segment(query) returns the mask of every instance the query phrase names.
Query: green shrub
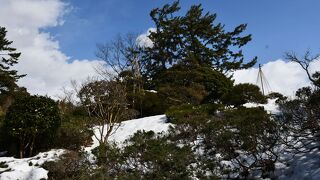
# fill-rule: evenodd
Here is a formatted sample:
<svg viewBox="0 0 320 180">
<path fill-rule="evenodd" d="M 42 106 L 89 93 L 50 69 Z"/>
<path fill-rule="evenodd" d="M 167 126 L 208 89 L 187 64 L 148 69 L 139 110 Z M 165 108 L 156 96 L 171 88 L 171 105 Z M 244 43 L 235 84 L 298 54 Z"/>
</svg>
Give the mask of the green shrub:
<svg viewBox="0 0 320 180">
<path fill-rule="evenodd" d="M 220 118 L 215 117 L 202 128 L 199 134 L 203 137 L 203 143 L 204 151 L 203 158 L 206 159 L 205 167 L 210 168 L 218 168 L 210 165 L 215 161 L 218 163 L 222 160 L 232 161 L 236 162 L 236 166 L 233 168 L 233 172 L 236 172 L 240 174 L 239 178 L 248 178 L 250 174 L 249 172 L 254 170 L 258 171 L 264 168 L 264 165 L 273 166 L 277 158 L 275 147 L 278 137 L 277 130 L 277 125 L 262 108 L 247 108 L 243 107 L 236 109 L 232 109 L 223 111 L 223 116 L 219 117 Z M 246 158 L 253 158 L 254 160 L 250 162 L 245 161 Z M 223 170 L 228 170 L 227 167 L 217 167 Z M 261 156 L 264 154 L 270 154 L 270 156 Z M 216 158 L 216 154 L 219 154 L 220 158 Z"/>
<path fill-rule="evenodd" d="M 166 110 L 167 110 L 169 106 L 166 102 L 164 97 L 160 94 L 158 93 L 145 91 L 144 93 L 140 95 L 141 100 L 138 100 L 136 103 L 138 104 L 134 107 L 141 107 L 137 109 L 140 113 L 140 117 L 144 117 L 156 115 L 164 114 Z"/>
<path fill-rule="evenodd" d="M 40 149 L 38 145 L 43 145 L 43 147 L 50 146 L 50 144 L 55 135 L 56 130 L 60 127 L 60 114 L 59 109 L 57 103 L 48 97 L 40 96 L 24 96 L 16 99 L 14 103 L 10 106 L 6 114 L 3 126 L 5 131 L 9 135 L 17 139 L 19 146 L 19 157 L 22 158 L 26 156 L 31 156 Z"/>
<path fill-rule="evenodd" d="M 95 172 L 96 176 L 101 176 L 105 178 L 103 179 L 112 179 L 118 176 L 126 171 L 124 167 L 126 164 L 126 158 L 123 154 L 122 149 L 118 148 L 115 143 L 110 143 L 106 145 L 102 144 L 96 148 L 92 150 L 92 152 L 97 158 L 97 162 L 99 166 L 99 170 Z"/>
<path fill-rule="evenodd" d="M 220 107 L 220 105 L 216 104 L 206 104 L 195 106 L 196 105 L 187 104 L 183 104 L 185 105 L 177 106 L 173 106 L 169 108 L 166 112 L 166 114 L 170 122 L 176 124 L 197 124 L 206 122 L 209 118 L 215 114 Z"/>
<path fill-rule="evenodd" d="M 50 161 L 46 162 L 41 166 L 45 169 L 49 171 L 48 174 L 49 180 L 75 180 L 73 179 L 82 180 L 87 180 L 92 179 L 91 174 L 91 170 L 92 170 L 90 162 L 85 158 L 85 154 L 76 152 L 77 151 L 69 151 L 69 152 L 63 155 L 62 156 L 59 161 Z"/>
<path fill-rule="evenodd" d="M 169 131 L 168 136 L 172 142 L 182 145 L 194 144 L 193 149 L 196 154 L 196 164 L 194 172 L 199 179 L 213 179 L 218 177 L 229 177 L 234 173 L 240 173 L 239 178 L 248 178 L 250 174 L 249 171 L 260 170 L 269 172 L 261 172 L 268 176 L 273 167 L 277 156 L 260 156 L 265 153 L 273 154 L 276 143 L 278 139 L 277 129 L 277 125 L 263 109 L 259 107 L 255 108 L 248 108 L 242 107 L 229 109 L 225 109 L 222 105 L 217 105 L 207 104 L 198 106 L 190 105 L 183 105 L 169 108 L 166 114 L 175 125 Z M 232 161 L 237 165 L 232 168 L 227 166 L 221 165 L 221 160 Z M 244 157 L 257 158 L 252 164 L 243 161 Z M 200 154 L 196 153 L 199 149 L 202 153 Z M 206 175 L 206 172 L 211 172 L 211 174 Z"/>
<path fill-rule="evenodd" d="M 227 105 L 233 105 L 237 107 L 241 106 L 246 103 L 259 103 L 263 104 L 267 103 L 267 97 L 262 94 L 258 86 L 254 85 L 255 84 L 244 83 L 242 84 L 238 84 L 234 86 L 231 90 L 222 97 L 222 102 Z"/>
<path fill-rule="evenodd" d="M 210 67 L 206 66 L 190 65 L 181 64 L 177 64 L 162 72 L 157 81 L 159 93 L 164 95 L 163 98 L 168 102 L 169 106 L 173 105 L 190 104 L 197 105 L 205 103 L 213 103 L 220 99 L 222 95 L 229 91 L 232 88 L 233 82 L 230 78 L 228 78 L 223 74 L 219 72 L 214 70 Z"/>
<path fill-rule="evenodd" d="M 129 139 L 125 143 L 128 145 L 124 147 L 123 154 L 124 157 L 131 160 L 131 168 L 130 172 L 136 172 L 132 174 L 140 174 L 141 179 L 190 179 L 191 173 L 189 170 L 190 164 L 194 162 L 194 157 L 191 150 L 190 146 L 186 145 L 181 147 L 174 143 L 167 140 L 166 136 L 162 136 L 151 131 L 145 132 L 138 131 Z M 144 169 L 146 166 L 147 170 Z"/>
<path fill-rule="evenodd" d="M 7 153 L 5 155 L 9 156 L 13 156 L 14 155 L 18 152 L 16 147 L 18 142 L 17 141 L 17 140 L 9 135 L 3 126 L 3 122 L 0 121 L 0 152 L 2 152 L 3 151 Z"/>
<path fill-rule="evenodd" d="M 54 144 L 56 148 L 62 148 L 70 150 L 80 150 L 82 145 L 83 146 L 87 146 L 91 143 L 92 139 L 93 131 L 89 129 L 87 117 L 75 116 L 71 115 L 69 116 L 65 116 L 62 118 L 62 122 L 60 127 L 57 132 L 57 135 L 55 139 Z"/>
<path fill-rule="evenodd" d="M 1 106 L 0 108 L 0 122 L 2 122 L 3 121 L 5 117 L 5 113 L 1 110 Z"/>
<path fill-rule="evenodd" d="M 7 166 L 6 162 L 0 162 L 0 168 L 8 168 L 8 164 Z M 1 173 L 0 172 L 0 174 L 1 174 Z"/>
<path fill-rule="evenodd" d="M 94 149 L 93 152 L 97 158 L 97 166 L 91 174 L 92 178 L 99 179 L 190 179 L 192 173 L 190 165 L 194 162 L 194 156 L 190 146 L 186 145 L 182 147 L 168 140 L 166 136 L 156 134 L 152 131 L 144 132 L 146 131 L 137 131 L 132 137 L 125 141 L 123 148 L 119 148 L 115 144 L 111 143 L 106 146 L 100 146 Z"/>
</svg>

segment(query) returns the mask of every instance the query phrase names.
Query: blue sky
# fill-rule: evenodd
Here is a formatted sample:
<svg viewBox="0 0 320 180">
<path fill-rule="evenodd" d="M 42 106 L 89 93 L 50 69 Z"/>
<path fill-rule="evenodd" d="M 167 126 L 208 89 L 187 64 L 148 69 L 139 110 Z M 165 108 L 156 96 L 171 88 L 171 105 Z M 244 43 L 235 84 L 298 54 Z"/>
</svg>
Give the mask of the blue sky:
<svg viewBox="0 0 320 180">
<path fill-rule="evenodd" d="M 252 34 L 253 39 L 244 49 L 245 54 L 248 59 L 258 55 L 259 62 L 263 63 L 283 57 L 284 52 L 290 51 L 294 51 L 301 54 L 308 49 L 315 53 L 320 51 L 318 42 L 320 29 L 319 13 L 320 1 L 314 0 L 303 1 L 301 0 L 266 0 L 262 1 L 254 0 L 201 0 L 197 1 L 185 0 L 181 0 L 180 3 L 182 7 L 181 13 L 185 13 L 188 8 L 193 4 L 202 4 L 205 11 L 218 14 L 217 21 L 226 25 L 226 29 L 230 29 L 242 23 L 247 23 L 248 27 L 246 33 Z M 62 26 L 46 29 L 59 41 L 62 52 L 74 59 L 94 59 L 95 44 L 109 41 L 118 34 L 124 34 L 129 32 L 138 33 L 142 33 L 154 25 L 149 15 L 150 10 L 156 7 L 160 7 L 167 3 L 174 2 L 166 0 L 162 1 L 142 0 L 65 0 L 69 5 L 70 10 L 63 18 L 65 22 Z"/>
<path fill-rule="evenodd" d="M 19 62 L 16 66 L 17 72 L 28 75 L 18 81 L 19 85 L 26 87 L 31 94 L 48 95 L 52 97 L 57 97 L 63 94 L 62 87 L 71 89 L 70 80 L 81 82 L 90 77 L 97 76 L 96 67 L 101 64 L 94 55 L 96 44 L 110 41 L 119 34 L 132 33 L 144 33 L 154 25 L 148 13 L 155 8 L 174 1 L 162 0 L 60 0 L 0 0 L 0 26 L 4 26 L 8 31 L 8 39 L 13 41 L 13 46 L 22 53 Z M 179 0 L 182 7 L 181 14 L 185 14 L 189 7 L 193 4 L 203 3 L 204 12 L 217 13 L 217 22 L 224 23 L 228 31 L 242 23 L 248 23 L 247 33 L 253 35 L 253 40 L 243 49 L 247 61 L 255 56 L 259 56 L 259 63 L 263 64 L 262 68 L 268 80 L 272 90 L 291 96 L 295 90 L 310 83 L 305 73 L 298 64 L 281 60 L 286 51 L 294 51 L 301 55 L 308 49 L 315 53 L 320 53 L 320 49 L 318 44 L 320 28 L 319 14 L 320 0 L 312 0 L 210 0 L 192 1 L 188 0 Z M 234 72 L 235 83 L 255 83 L 258 71 L 257 65 L 253 68 Z M 320 59 L 310 65 L 311 73 L 320 69 Z M 64 24 L 60 25 L 62 20 Z"/>
</svg>

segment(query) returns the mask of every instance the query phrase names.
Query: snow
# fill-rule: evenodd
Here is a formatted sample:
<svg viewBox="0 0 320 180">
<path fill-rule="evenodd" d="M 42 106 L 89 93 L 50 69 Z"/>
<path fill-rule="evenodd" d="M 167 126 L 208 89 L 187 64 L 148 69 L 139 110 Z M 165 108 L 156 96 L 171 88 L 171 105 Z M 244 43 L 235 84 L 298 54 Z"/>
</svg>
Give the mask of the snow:
<svg viewBox="0 0 320 180">
<path fill-rule="evenodd" d="M 109 142 L 115 141 L 121 148 L 122 143 L 136 132 L 139 130 L 152 131 L 156 133 L 164 132 L 168 130 L 169 126 L 173 124 L 169 123 L 166 123 L 167 119 L 165 115 L 157 115 L 155 116 L 146 117 L 144 118 L 134 119 L 122 122 L 119 128 L 114 133 L 113 132 L 109 138 Z M 84 149 L 89 155 L 91 160 L 95 157 L 91 154 L 91 150 L 99 146 L 99 143 L 95 136 L 92 136 L 93 145 L 84 148 Z M 99 137 L 99 126 L 97 126 L 92 129 L 94 129 L 94 133 Z"/>
<path fill-rule="evenodd" d="M 155 90 L 146 90 L 147 92 L 156 93 L 158 92 Z"/>
<path fill-rule="evenodd" d="M 6 164 L 2 167 L 0 167 L 0 180 L 34 180 L 47 179 L 48 177 L 47 175 L 48 171 L 40 167 L 42 164 L 48 161 L 53 161 L 58 159 L 60 155 L 61 155 L 66 152 L 64 151 L 66 150 L 58 149 L 54 149 L 47 152 L 40 153 L 34 157 L 19 159 L 12 157 L 0 157 L 0 162 Z M 3 167 L 6 166 L 8 167 Z"/>
<path fill-rule="evenodd" d="M 310 152 L 299 154 L 298 154 L 294 157 L 290 159 L 289 158 L 291 157 L 285 157 L 284 160 L 285 164 L 280 162 L 276 164 L 276 174 L 278 175 L 278 179 L 283 180 L 288 179 L 293 180 L 308 179 L 312 179 L 316 180 L 320 179 L 320 153 L 319 149 L 315 149 Z"/>
<path fill-rule="evenodd" d="M 266 104 L 247 103 L 243 105 L 248 108 L 253 107 L 261 106 L 264 107 L 265 110 L 270 113 L 275 114 L 279 112 L 278 107 L 275 102 L 276 101 L 275 99 L 271 99 L 270 101 L 270 98 Z"/>
<path fill-rule="evenodd" d="M 167 131 L 170 125 L 173 125 L 170 123 L 166 123 L 167 119 L 165 115 L 156 115 L 158 116 L 154 116 L 137 119 L 126 121 L 125 121 L 115 133 L 110 136 L 110 140 L 116 142 L 120 144 L 123 142 L 139 130 L 152 131 L 157 132 L 155 133 Z"/>
</svg>

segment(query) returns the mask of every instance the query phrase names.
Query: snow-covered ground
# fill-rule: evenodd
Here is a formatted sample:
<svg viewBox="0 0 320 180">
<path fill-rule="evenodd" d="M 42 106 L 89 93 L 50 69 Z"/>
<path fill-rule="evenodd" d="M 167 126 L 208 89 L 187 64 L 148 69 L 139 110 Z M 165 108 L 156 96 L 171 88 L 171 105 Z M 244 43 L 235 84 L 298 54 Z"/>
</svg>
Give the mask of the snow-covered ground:
<svg viewBox="0 0 320 180">
<path fill-rule="evenodd" d="M 47 178 L 48 171 L 38 166 L 47 161 L 52 161 L 57 159 L 60 155 L 64 153 L 64 150 L 52 150 L 48 152 L 41 153 L 34 157 L 22 159 L 16 159 L 12 157 L 0 157 L 0 165 L 2 161 L 9 167 L 0 168 L 0 180 L 38 180 L 43 178 Z M 302 179 L 320 179 L 320 151 L 316 149 L 309 153 L 298 155 L 289 159 L 289 161 L 285 153 L 281 159 L 287 159 L 284 163 L 277 163 L 275 173 L 279 179 L 291 179 L 295 180 Z M 124 121 L 116 132 L 110 136 L 109 141 L 113 141 L 120 145 L 129 137 L 139 130 L 159 132 L 167 131 L 171 124 L 166 122 L 166 115 L 157 115 L 159 116 L 154 116 Z M 99 144 L 98 140 L 93 136 L 92 138 L 93 142 L 91 146 L 83 148 L 92 156 L 91 150 L 98 146 Z M 270 102 L 264 106 L 266 110 L 272 113 L 276 112 L 276 107 L 274 102 Z M 98 127 L 94 127 L 94 132 L 98 134 Z M 257 106 L 255 105 L 247 105 L 250 106 Z"/>
<path fill-rule="evenodd" d="M 167 131 L 170 125 L 173 125 L 170 123 L 166 123 L 167 119 L 165 115 L 156 115 L 158 116 L 153 116 L 137 119 L 129 120 L 122 123 L 120 127 L 115 133 L 110 136 L 110 141 L 114 141 L 121 145 L 121 143 L 122 143 L 136 132 L 139 130 L 152 131 L 156 132 L 156 133 L 160 132 Z"/>
<path fill-rule="evenodd" d="M 280 180 L 284 180 L 288 179 L 293 180 L 319 180 L 320 178 L 320 151 L 319 149 L 315 149 L 310 152 L 296 155 L 290 159 L 286 157 L 283 159 L 287 158 L 284 163 L 277 163 L 276 166 L 276 174 Z"/>
<path fill-rule="evenodd" d="M 40 167 L 44 162 L 57 160 L 59 156 L 63 154 L 65 151 L 61 149 L 55 149 L 50 151 L 42 153 L 30 158 L 17 159 L 13 157 L 0 157 L 0 164 L 3 164 L 0 168 L 0 180 L 34 180 L 47 179 L 48 177 L 47 175 L 48 171 Z"/>
<path fill-rule="evenodd" d="M 65 151 L 60 149 L 58 150 L 52 150 L 47 152 L 41 153 L 35 156 L 30 158 L 18 159 L 11 157 L 0 157 L 0 165 L 3 161 L 2 166 L 6 168 L 0 168 L 0 180 L 34 180 L 47 179 L 48 171 L 40 167 L 44 162 L 57 160 Z M 161 132 L 166 131 L 171 124 L 166 122 L 166 115 L 158 115 L 149 117 L 124 121 L 116 132 L 111 135 L 109 139 L 110 141 L 114 141 L 121 146 L 121 143 L 132 135 L 139 130 L 144 130 L 148 131 Z M 86 147 L 85 149 L 92 157 L 91 150 L 99 145 L 98 141 L 93 135 L 92 139 L 93 143 L 90 147 Z M 94 128 L 94 133 L 99 134 L 98 130 L 99 126 Z"/>
<path fill-rule="evenodd" d="M 120 127 L 109 137 L 109 139 L 110 143 L 112 141 L 116 142 L 119 146 L 127 139 L 139 130 L 152 131 L 156 132 L 156 133 L 160 132 L 167 131 L 170 125 L 173 125 L 171 124 L 166 122 L 167 119 L 165 115 L 158 115 L 156 116 L 152 116 L 138 119 L 134 119 L 122 122 Z M 97 139 L 94 135 L 92 138 L 93 143 L 91 146 L 84 148 L 85 152 L 87 152 L 91 155 L 90 160 L 92 157 L 91 150 L 95 148 L 99 145 L 99 143 Z M 94 132 L 99 138 L 99 128 L 102 128 L 98 126 L 94 128 Z"/>
<path fill-rule="evenodd" d="M 283 152 L 280 156 L 281 162 L 277 162 L 275 166 L 276 166 L 276 168 L 275 173 L 278 179 L 283 180 L 289 179 L 290 180 L 300 180 L 304 179 L 311 180 L 320 180 L 320 150 L 318 149 L 314 149 L 314 150 L 310 152 L 297 154 L 293 156 L 293 154 L 287 152 Z M 260 104 L 248 103 L 243 106 L 250 107 L 252 107 L 263 106 L 265 110 L 269 112 L 270 113 L 275 114 L 279 113 L 278 107 L 277 106 L 275 102 L 275 100 L 268 100 L 268 104 Z"/>
</svg>

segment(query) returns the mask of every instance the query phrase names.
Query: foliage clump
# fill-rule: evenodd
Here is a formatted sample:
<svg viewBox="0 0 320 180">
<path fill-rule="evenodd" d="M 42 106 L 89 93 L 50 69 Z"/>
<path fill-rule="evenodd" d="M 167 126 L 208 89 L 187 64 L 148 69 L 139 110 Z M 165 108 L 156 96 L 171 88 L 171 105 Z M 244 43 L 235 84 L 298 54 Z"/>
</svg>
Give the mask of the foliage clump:
<svg viewBox="0 0 320 180">
<path fill-rule="evenodd" d="M 3 126 L 6 132 L 11 136 L 17 139 L 19 144 L 19 157 L 22 158 L 28 156 L 32 156 L 37 149 L 34 149 L 35 144 L 39 143 L 41 138 L 41 143 L 45 144 L 52 140 L 53 136 L 60 125 L 60 121 L 61 119 L 59 109 L 57 103 L 51 99 L 47 97 L 41 96 L 26 96 L 16 99 L 15 101 L 9 108 L 4 121 Z"/>
<path fill-rule="evenodd" d="M 194 161 L 194 156 L 192 153 L 190 146 L 180 146 L 170 141 L 166 135 L 155 134 L 153 131 L 137 131 L 132 137 L 125 141 L 123 148 L 118 148 L 113 143 L 106 147 L 106 150 L 101 151 L 101 147 L 99 147 L 94 151 L 98 158 L 98 163 L 101 169 L 96 172 L 106 179 L 112 178 L 125 179 L 190 179 L 191 173 L 189 169 Z M 100 153 L 102 152 L 107 152 L 107 156 Z"/>
<path fill-rule="evenodd" d="M 52 161 L 46 162 L 42 165 L 42 167 L 49 171 L 48 174 L 49 179 L 55 180 L 66 179 L 64 180 L 85 179 L 90 179 L 93 177 L 90 175 L 93 171 L 91 166 L 93 165 L 85 158 L 85 154 L 81 152 L 73 151 L 69 151 L 60 157 L 60 159 L 56 161 Z"/>
<path fill-rule="evenodd" d="M 263 104 L 267 103 L 267 97 L 262 94 L 258 86 L 254 85 L 255 84 L 244 83 L 242 84 L 238 84 L 233 87 L 232 88 L 229 92 L 225 93 L 222 99 L 222 100 L 225 105 L 232 105 L 236 107 L 238 107 L 250 102 L 251 103 Z"/>
</svg>

